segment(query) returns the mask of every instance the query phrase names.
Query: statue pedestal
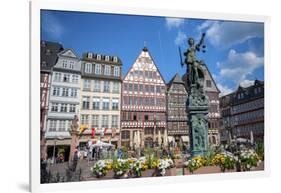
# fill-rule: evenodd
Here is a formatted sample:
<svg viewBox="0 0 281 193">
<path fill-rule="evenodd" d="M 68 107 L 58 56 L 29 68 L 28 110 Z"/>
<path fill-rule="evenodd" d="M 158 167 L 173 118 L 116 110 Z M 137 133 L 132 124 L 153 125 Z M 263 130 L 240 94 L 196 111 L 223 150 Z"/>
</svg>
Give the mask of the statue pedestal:
<svg viewBox="0 0 281 193">
<path fill-rule="evenodd" d="M 79 132 L 77 131 L 72 131 L 70 132 L 71 136 L 71 145 L 70 150 L 69 161 L 72 161 L 73 159 L 74 153 L 76 148 L 78 144 L 78 136 Z"/>
<path fill-rule="evenodd" d="M 208 111 L 208 106 L 190 106 L 188 107 L 189 111 L 190 129 L 190 139 L 191 153 L 192 157 L 197 156 L 203 156 L 206 154 L 208 146 L 208 121 L 206 117 L 207 117 Z"/>
</svg>

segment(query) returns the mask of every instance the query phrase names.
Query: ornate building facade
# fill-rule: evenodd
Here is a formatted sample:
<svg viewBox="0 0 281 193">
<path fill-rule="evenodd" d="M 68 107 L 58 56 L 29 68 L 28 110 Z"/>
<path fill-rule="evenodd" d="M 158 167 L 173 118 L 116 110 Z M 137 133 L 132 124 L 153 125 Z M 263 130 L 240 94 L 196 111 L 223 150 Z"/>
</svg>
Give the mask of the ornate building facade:
<svg viewBox="0 0 281 193">
<path fill-rule="evenodd" d="M 48 157 L 55 157 L 59 151 L 64 151 L 65 160 L 68 160 L 69 156 L 70 147 L 71 141 L 71 137 L 69 132 L 71 123 L 75 115 L 79 114 L 80 105 L 80 81 L 81 77 L 80 70 L 81 67 L 79 58 L 77 54 L 71 49 L 66 49 L 58 54 L 58 62 L 54 65 L 52 73 L 50 94 L 49 103 L 49 107 L 47 117 L 46 133 L 45 134 L 47 149 L 47 153 Z"/>
<path fill-rule="evenodd" d="M 179 74 L 176 74 L 167 85 L 167 93 L 166 97 L 167 105 L 166 104 L 167 112 L 167 127 L 169 142 L 180 143 L 186 145 L 188 148 L 189 144 L 189 135 L 188 118 L 186 110 L 186 104 L 188 96 L 184 83 L 180 77 Z"/>
<path fill-rule="evenodd" d="M 209 127 L 208 133 L 209 143 L 217 146 L 218 145 L 220 144 L 220 136 L 219 132 L 221 115 L 220 114 L 219 97 L 220 91 L 217 86 L 207 66 L 208 65 L 203 64 L 202 66 L 205 78 L 204 89 L 204 90 L 207 95 L 209 99 L 209 103 L 208 124 L 208 129 Z M 187 84 L 187 80 L 188 76 L 185 74 L 182 78 L 185 84 L 186 86 Z M 186 88 L 188 90 L 187 85 Z"/>
<path fill-rule="evenodd" d="M 224 142 L 228 138 L 224 136 L 229 136 L 229 131 L 232 137 L 251 139 L 251 132 L 256 142 L 263 142 L 264 138 L 264 82 L 262 81 L 256 80 L 252 86 L 246 87 L 239 86 L 236 91 L 228 95 L 224 96 L 220 98 L 221 102 L 222 118 L 223 127 L 221 130 L 221 135 Z"/>
<path fill-rule="evenodd" d="M 94 142 L 101 140 L 105 142 L 109 142 L 113 144 L 117 147 L 119 142 L 120 126 L 121 98 L 121 93 L 122 61 L 116 56 L 111 56 L 92 53 L 90 52 L 83 54 L 81 72 L 82 77 L 81 84 L 81 98 L 80 125 L 86 129 L 83 133 L 79 140 L 80 146 L 84 146 L 88 140 L 92 140 Z"/>
<path fill-rule="evenodd" d="M 151 56 L 147 48 L 144 47 L 126 75 L 123 80 L 122 87 L 122 99 L 121 132 L 121 145 L 130 148 L 134 148 L 135 144 L 134 135 L 138 133 L 140 140 L 140 147 L 151 147 L 159 143 L 163 143 L 166 131 L 166 87 L 165 82 Z"/>
<path fill-rule="evenodd" d="M 45 156 L 46 148 L 45 143 L 46 143 L 45 139 L 46 123 L 47 115 L 49 107 L 49 99 L 51 80 L 52 70 L 58 59 L 58 58 L 57 54 L 63 50 L 63 48 L 61 44 L 54 42 L 45 41 L 41 41 L 40 48 L 40 63 L 41 61 L 40 68 L 40 143 L 41 149 L 40 147 L 41 158 Z"/>
</svg>

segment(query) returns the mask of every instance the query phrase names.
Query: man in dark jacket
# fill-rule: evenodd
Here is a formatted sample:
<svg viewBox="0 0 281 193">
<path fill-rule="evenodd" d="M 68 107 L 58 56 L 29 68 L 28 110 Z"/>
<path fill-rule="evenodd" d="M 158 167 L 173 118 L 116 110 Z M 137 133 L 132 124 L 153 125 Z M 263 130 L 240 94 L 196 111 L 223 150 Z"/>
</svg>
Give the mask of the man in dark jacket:
<svg viewBox="0 0 281 193">
<path fill-rule="evenodd" d="M 78 156 L 78 150 L 75 150 L 73 158 L 73 171 L 76 171 L 76 169 L 79 157 Z"/>
</svg>

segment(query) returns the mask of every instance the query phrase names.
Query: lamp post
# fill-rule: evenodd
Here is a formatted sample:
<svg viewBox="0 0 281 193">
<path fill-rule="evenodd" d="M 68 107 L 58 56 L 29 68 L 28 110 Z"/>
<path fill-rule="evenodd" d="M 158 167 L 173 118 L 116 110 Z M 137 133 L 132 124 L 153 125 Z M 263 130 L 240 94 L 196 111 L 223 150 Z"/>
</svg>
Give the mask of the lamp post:
<svg viewBox="0 0 281 193">
<path fill-rule="evenodd" d="M 56 144 L 57 140 L 61 140 L 65 138 L 61 137 L 63 136 L 57 135 L 54 137 L 54 141 L 53 154 L 53 163 L 56 164 L 55 153 L 56 148 Z"/>
</svg>

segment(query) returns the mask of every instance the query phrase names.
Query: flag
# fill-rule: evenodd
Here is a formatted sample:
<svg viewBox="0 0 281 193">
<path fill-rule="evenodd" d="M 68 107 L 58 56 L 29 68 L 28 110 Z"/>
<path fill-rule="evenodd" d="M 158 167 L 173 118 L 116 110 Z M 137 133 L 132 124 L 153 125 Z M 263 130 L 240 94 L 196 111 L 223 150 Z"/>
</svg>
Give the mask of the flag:
<svg viewBox="0 0 281 193">
<path fill-rule="evenodd" d="M 80 126 L 79 135 L 81 136 L 83 133 L 88 127 L 87 125 L 82 125 Z"/>
<path fill-rule="evenodd" d="M 95 128 L 92 128 L 91 131 L 91 137 L 94 138 L 95 134 Z"/>
</svg>

